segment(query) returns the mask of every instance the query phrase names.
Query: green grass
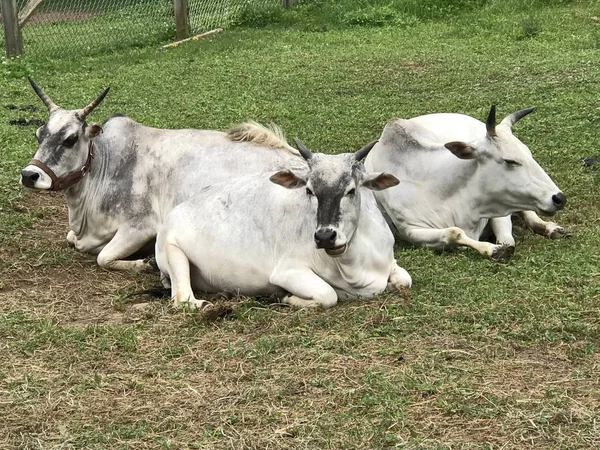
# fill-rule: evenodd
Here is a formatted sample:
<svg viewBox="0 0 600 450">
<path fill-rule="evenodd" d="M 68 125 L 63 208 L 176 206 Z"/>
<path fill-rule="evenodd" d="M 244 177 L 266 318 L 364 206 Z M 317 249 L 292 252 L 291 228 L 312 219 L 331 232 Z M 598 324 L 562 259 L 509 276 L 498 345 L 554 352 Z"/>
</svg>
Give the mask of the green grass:
<svg viewBox="0 0 600 450">
<path fill-rule="evenodd" d="M 597 2 L 481 2 L 438 14 L 399 1 L 368 5 L 341 1 L 349 16 L 368 9 L 375 16 L 415 17 L 409 23 L 363 26 L 333 19 L 323 28 L 331 3 L 305 4 L 258 29 L 241 26 L 216 37 L 160 52 L 153 46 L 85 57 L 73 51 L 57 61 L 27 56 L 0 64 L 0 417 L 0 448 L 207 448 L 350 449 L 354 448 L 467 449 L 519 448 L 580 449 L 599 448 L 600 380 L 600 208 L 598 167 L 583 168 L 582 158 L 598 154 L 600 27 L 591 17 L 600 15 Z M 165 301 L 135 305 L 124 294 L 158 284 L 158 277 L 108 273 L 97 269 L 92 257 L 78 254 L 65 247 L 66 217 L 60 196 L 28 196 L 17 184 L 18 174 L 36 148 L 34 129 L 10 126 L 7 121 L 21 117 L 46 119 L 46 112 L 8 111 L 4 104 L 41 105 L 24 77 L 31 74 L 59 105 L 73 109 L 88 103 L 101 88 L 111 84 L 111 93 L 91 119 L 99 121 L 118 111 L 151 126 L 223 129 L 246 118 L 280 124 L 290 138 L 297 136 L 313 149 L 333 153 L 356 149 L 379 135 L 388 118 L 454 110 L 483 119 L 493 101 L 501 114 L 537 104 L 539 109 L 514 129 L 569 198 L 568 207 L 554 218 L 574 234 L 570 240 L 550 241 L 526 232 L 519 235 L 516 254 L 508 264 L 496 264 L 468 251 L 440 252 L 397 246 L 397 260 L 415 279 L 410 300 L 387 294 L 368 302 L 345 302 L 328 311 L 294 311 L 252 300 L 226 303 L 234 312 L 214 322 L 190 312 L 172 310 Z M 454 3 L 423 3 L 451 8 Z"/>
</svg>

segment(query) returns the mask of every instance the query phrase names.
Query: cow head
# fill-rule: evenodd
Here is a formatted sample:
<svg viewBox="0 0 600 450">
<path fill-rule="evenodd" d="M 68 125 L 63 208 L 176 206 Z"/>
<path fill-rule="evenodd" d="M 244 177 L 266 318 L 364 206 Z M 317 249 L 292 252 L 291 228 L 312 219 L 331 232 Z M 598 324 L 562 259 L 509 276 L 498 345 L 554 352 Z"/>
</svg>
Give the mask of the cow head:
<svg viewBox="0 0 600 450">
<path fill-rule="evenodd" d="M 108 92 L 109 88 L 102 91 L 97 98 L 84 108 L 77 110 L 65 110 L 57 106 L 41 88 L 29 77 L 30 82 L 34 90 L 49 110 L 49 117 L 47 123 L 38 129 L 35 134 L 38 142 L 38 148 L 31 162 L 21 172 L 21 184 L 26 187 L 42 190 L 58 190 L 69 185 L 69 180 L 74 180 L 91 159 L 92 148 L 89 142 L 102 130 L 98 124 L 86 124 L 86 118 L 101 102 Z"/>
<path fill-rule="evenodd" d="M 358 225 L 361 201 L 361 189 L 382 190 L 399 184 L 398 178 L 386 173 L 366 173 L 361 161 L 378 141 L 371 142 L 354 154 L 349 153 L 337 155 L 314 154 L 302 144 L 301 140 L 295 139 L 296 145 L 302 156 L 307 162 L 309 169 L 307 173 L 301 175 L 288 170 L 283 170 L 271 176 L 270 181 L 290 189 L 305 188 L 306 196 L 316 214 L 317 225 L 314 238 L 317 248 L 324 249 L 327 254 L 335 257 L 344 253 Z"/>
<path fill-rule="evenodd" d="M 484 137 L 472 142 L 464 142 L 456 141 L 445 144 L 446 148 L 459 158 L 464 159 L 476 159 L 479 165 L 478 169 L 483 181 L 480 187 L 488 195 L 492 197 L 500 210 L 495 214 L 506 215 L 512 212 L 523 210 L 531 210 L 550 215 L 563 208 L 566 202 L 566 197 L 542 168 L 535 160 L 527 146 L 512 134 L 512 125 L 536 109 L 530 108 L 516 112 L 508 116 L 496 126 L 495 105 L 493 105 L 486 121 L 486 133 Z"/>
</svg>

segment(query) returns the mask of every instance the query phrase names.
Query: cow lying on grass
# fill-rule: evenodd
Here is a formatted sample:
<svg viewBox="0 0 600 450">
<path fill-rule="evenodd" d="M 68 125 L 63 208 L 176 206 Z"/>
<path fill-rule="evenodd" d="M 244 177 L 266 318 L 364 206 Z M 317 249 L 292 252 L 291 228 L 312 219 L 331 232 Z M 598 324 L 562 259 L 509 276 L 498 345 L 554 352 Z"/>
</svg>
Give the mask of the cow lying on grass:
<svg viewBox="0 0 600 450">
<path fill-rule="evenodd" d="M 379 142 L 366 159 L 365 164 L 368 171 L 388 171 L 402 181 L 402 188 L 375 193 L 377 200 L 400 238 L 418 245 L 435 248 L 450 246 L 466 246 L 497 260 L 511 255 L 514 250 L 515 241 L 512 235 L 511 213 L 519 212 L 527 225 L 535 232 L 550 238 L 565 237 L 565 230 L 555 223 L 543 221 L 536 213 L 551 215 L 564 207 L 567 198 L 534 159 L 530 151 L 511 131 L 512 125 L 535 108 L 527 109 L 510 115 L 496 125 L 494 105 L 485 124 L 469 116 L 458 114 L 430 114 L 407 120 L 396 119 L 389 122 L 383 131 Z M 478 241 L 490 229 L 495 234 L 496 244 Z"/>
<path fill-rule="evenodd" d="M 294 161 L 301 167 L 305 167 L 304 161 L 295 155 L 299 153 L 278 136 L 279 129 L 270 130 L 253 123 L 245 123 L 226 133 L 206 130 L 170 130 L 147 127 L 123 116 L 111 117 L 102 125 L 86 123 L 86 118 L 100 103 L 109 91 L 105 89 L 90 105 L 78 110 L 67 110 L 60 108 L 30 79 L 31 85 L 49 110 L 48 123 L 35 131 L 39 145 L 33 160 L 21 171 L 21 183 L 31 189 L 63 191 L 69 211 L 69 231 L 66 241 L 80 251 L 97 255 L 97 262 L 101 267 L 117 270 L 154 270 L 148 261 L 142 259 L 126 260 L 148 244 L 153 242 L 159 226 L 168 212 L 175 206 L 203 187 L 238 176 L 287 167 Z"/>
<path fill-rule="evenodd" d="M 268 295 L 282 291 L 289 293 L 282 301 L 297 307 L 333 307 L 341 297 L 370 297 L 385 290 L 388 284 L 398 289 L 411 286 L 411 276 L 394 261 L 394 238 L 376 203 L 372 191 L 381 191 L 400 183 L 395 177 L 386 173 L 367 173 L 361 162 L 376 142 L 369 144 L 354 154 L 326 155 L 312 153 L 297 140 L 298 149 L 308 164 L 308 171 L 281 170 L 270 177 L 266 174 L 247 176 L 209 187 L 171 211 L 157 236 L 156 258 L 165 287 L 170 287 L 176 306 L 203 307 L 206 302 L 195 298 L 192 288 L 209 293 L 227 292 L 245 295 Z"/>
</svg>

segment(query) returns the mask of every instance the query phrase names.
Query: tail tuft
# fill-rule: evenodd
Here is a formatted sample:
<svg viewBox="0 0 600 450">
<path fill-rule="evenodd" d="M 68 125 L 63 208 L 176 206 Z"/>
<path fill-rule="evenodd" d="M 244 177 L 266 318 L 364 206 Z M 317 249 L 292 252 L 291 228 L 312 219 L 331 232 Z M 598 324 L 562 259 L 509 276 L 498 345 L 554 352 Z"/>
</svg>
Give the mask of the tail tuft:
<svg viewBox="0 0 600 450">
<path fill-rule="evenodd" d="M 268 147 L 288 150 L 291 154 L 299 155 L 299 151 L 290 146 L 287 142 L 284 134 L 280 127 L 274 124 L 268 126 L 264 126 L 254 121 L 247 121 L 231 128 L 226 133 L 228 139 L 235 142 L 251 142 L 259 145 L 263 145 Z"/>
</svg>

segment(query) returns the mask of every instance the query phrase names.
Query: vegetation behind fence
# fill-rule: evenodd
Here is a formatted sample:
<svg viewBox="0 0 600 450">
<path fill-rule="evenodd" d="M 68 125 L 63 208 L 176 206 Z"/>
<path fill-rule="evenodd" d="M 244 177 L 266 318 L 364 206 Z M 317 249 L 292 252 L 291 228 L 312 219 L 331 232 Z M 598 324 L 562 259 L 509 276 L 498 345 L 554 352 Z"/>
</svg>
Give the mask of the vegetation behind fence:
<svg viewBox="0 0 600 450">
<path fill-rule="evenodd" d="M 21 30 L 22 34 L 24 54 L 57 58 L 72 53 L 94 53 L 120 49 L 126 47 L 156 44 L 174 40 L 176 35 L 173 0 L 44 0 L 35 10 Z M 224 27 L 232 23 L 245 8 L 282 5 L 279 0 L 188 0 L 188 11 L 189 33 L 196 34 L 217 27 Z M 18 11 L 22 11 L 27 4 L 27 0 L 17 0 Z M 5 48 L 4 32 L 1 34 L 0 45 Z"/>
</svg>

